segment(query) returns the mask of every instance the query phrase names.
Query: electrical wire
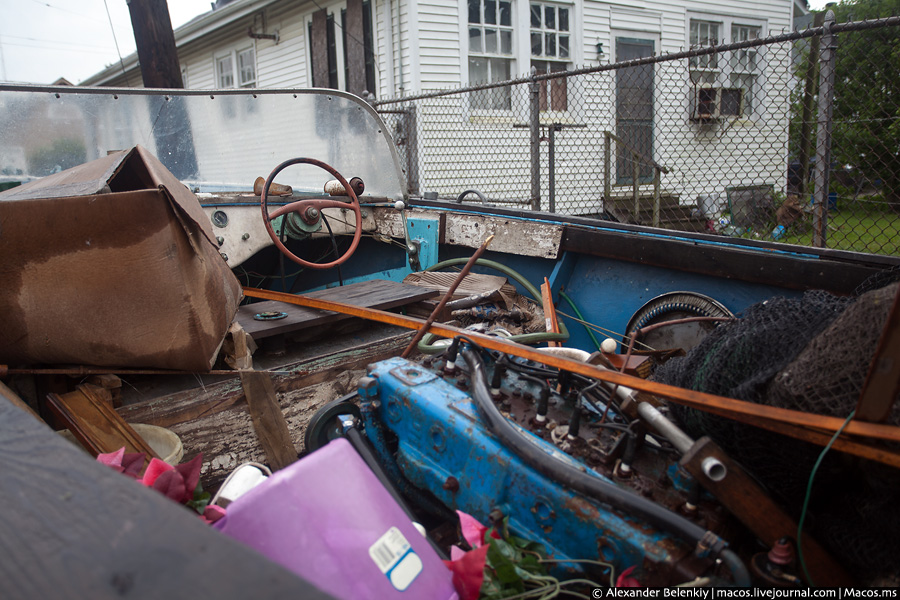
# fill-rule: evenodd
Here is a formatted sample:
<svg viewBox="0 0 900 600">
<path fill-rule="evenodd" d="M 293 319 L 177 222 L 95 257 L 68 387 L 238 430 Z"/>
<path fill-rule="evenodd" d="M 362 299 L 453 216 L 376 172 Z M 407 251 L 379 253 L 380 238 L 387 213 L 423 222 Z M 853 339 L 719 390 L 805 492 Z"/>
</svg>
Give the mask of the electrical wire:
<svg viewBox="0 0 900 600">
<path fill-rule="evenodd" d="M 324 213 L 321 213 L 321 217 L 328 231 L 332 244 L 335 260 L 339 260 L 340 256 L 338 249 L 337 242 L 329 222 Z M 340 287 L 344 285 L 342 275 L 341 264 L 336 265 L 339 283 Z"/>
<path fill-rule="evenodd" d="M 807 583 L 811 586 L 815 585 L 808 571 L 803 552 L 803 546 L 801 542 L 803 526 L 807 513 L 809 503 L 811 496 L 814 478 L 826 454 L 843 431 L 854 417 L 856 412 L 855 408 L 841 426 L 834 434 L 828 443 L 821 452 L 810 473 L 805 496 L 798 525 L 797 536 L 797 541 L 798 557 Z"/>
<path fill-rule="evenodd" d="M 104 4 L 109 22 L 117 54 L 119 58 L 123 74 L 125 78 L 126 83 L 126 87 L 130 87 L 130 83 L 121 53 L 119 47 L 113 24 L 109 10 L 107 0 L 104 0 Z"/>
</svg>

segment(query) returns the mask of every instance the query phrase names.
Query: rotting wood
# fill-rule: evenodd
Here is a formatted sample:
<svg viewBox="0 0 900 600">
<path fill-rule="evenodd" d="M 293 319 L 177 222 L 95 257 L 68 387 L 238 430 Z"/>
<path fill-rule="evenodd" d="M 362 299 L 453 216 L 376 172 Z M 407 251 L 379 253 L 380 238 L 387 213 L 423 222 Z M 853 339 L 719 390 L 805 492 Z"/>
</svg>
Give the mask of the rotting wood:
<svg viewBox="0 0 900 600">
<path fill-rule="evenodd" d="M 205 459 L 201 472 L 204 489 L 213 492 L 236 467 L 245 462 L 266 462 L 266 457 L 258 443 L 239 378 L 236 373 L 232 379 L 198 389 L 188 390 L 123 407 L 117 410 L 127 421 L 152 424 L 168 428 L 180 437 L 187 457 L 202 453 Z M 300 448 L 307 424 L 314 413 L 323 405 L 353 390 L 366 365 L 396 355 L 410 340 L 412 333 L 402 333 L 368 344 L 297 362 L 282 368 L 293 373 L 272 376 L 273 384 L 295 448 Z"/>
<path fill-rule="evenodd" d="M 243 392 L 237 371 L 232 378 L 206 387 L 201 390 L 192 389 L 121 407 L 117 411 L 128 422 L 150 424 L 168 428 L 187 421 L 210 416 L 228 409 L 237 404 L 243 404 Z M 361 368 L 368 364 L 394 355 L 407 344 L 412 334 L 404 333 L 381 340 L 375 343 L 358 346 L 290 364 L 280 368 L 277 375 L 272 377 L 276 393 L 290 392 L 330 380 L 343 371 Z"/>
<path fill-rule="evenodd" d="M 266 462 L 274 470 L 279 470 L 297 461 L 298 454 L 292 442 L 288 426 L 277 400 L 271 376 L 264 372 L 242 372 L 240 377 L 245 397 L 256 434 L 268 460 Z"/>
</svg>

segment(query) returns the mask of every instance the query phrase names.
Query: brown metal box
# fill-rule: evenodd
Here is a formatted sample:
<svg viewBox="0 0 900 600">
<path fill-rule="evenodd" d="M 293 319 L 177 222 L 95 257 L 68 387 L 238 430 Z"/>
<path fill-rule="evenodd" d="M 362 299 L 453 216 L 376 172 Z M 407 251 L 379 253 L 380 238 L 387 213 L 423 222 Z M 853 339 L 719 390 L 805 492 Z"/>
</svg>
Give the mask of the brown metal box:
<svg viewBox="0 0 900 600">
<path fill-rule="evenodd" d="M 0 193 L 0 365 L 65 364 L 209 371 L 242 296 L 240 285 L 219 253 L 211 226 L 196 197 L 145 148 L 137 146 Z"/>
</svg>

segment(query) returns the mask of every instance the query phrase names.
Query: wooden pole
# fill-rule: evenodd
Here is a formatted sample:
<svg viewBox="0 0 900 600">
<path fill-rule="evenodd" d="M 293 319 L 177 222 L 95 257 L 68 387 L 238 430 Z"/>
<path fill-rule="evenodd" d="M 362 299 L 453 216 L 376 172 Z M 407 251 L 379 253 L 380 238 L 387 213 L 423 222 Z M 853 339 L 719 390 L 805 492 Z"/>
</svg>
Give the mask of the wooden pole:
<svg viewBox="0 0 900 600">
<path fill-rule="evenodd" d="M 166 0 L 127 0 L 134 34 L 144 87 L 149 88 L 166 88 L 183 89 L 184 85 L 181 73 L 174 35 Z"/>
<path fill-rule="evenodd" d="M 462 270 L 424 324 L 420 327 L 408 346 L 401 355 L 401 358 L 407 358 L 427 332 L 448 301 L 452 298 L 453 294 L 474 265 L 477 260 L 489 246 L 494 236 L 491 234 L 469 259 Z"/>
</svg>

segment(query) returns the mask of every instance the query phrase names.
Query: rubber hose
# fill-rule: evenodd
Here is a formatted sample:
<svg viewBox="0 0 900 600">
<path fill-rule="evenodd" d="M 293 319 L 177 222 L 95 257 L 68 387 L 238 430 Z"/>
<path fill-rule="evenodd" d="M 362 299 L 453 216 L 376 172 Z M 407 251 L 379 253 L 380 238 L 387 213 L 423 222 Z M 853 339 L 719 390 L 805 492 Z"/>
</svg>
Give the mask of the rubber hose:
<svg viewBox="0 0 900 600">
<path fill-rule="evenodd" d="M 470 348 L 465 348 L 462 353 L 471 373 L 473 398 L 489 430 L 508 448 L 529 466 L 542 475 L 565 487 L 638 518 L 695 545 L 702 540 L 708 543 L 706 530 L 690 521 L 643 497 L 600 478 L 589 475 L 569 464 L 555 459 L 529 440 L 506 420 L 493 403 L 490 395 L 485 368 L 480 356 Z M 737 556 L 725 551 L 725 542 L 716 536 L 710 550 L 715 555 L 720 555 L 732 571 L 736 583 L 745 580 L 746 569 Z M 740 585 L 749 585 L 749 575 L 745 582 Z"/>
<path fill-rule="evenodd" d="M 537 332 L 512 336 L 506 339 L 525 345 L 536 344 L 548 342 L 563 342 L 568 340 L 569 336 L 568 330 L 563 322 L 559 321 L 560 333 L 546 332 Z M 476 260 L 476 265 L 495 269 L 511 278 L 522 286 L 536 302 L 542 302 L 540 292 L 529 281 L 516 271 L 498 262 L 480 258 Z M 432 355 L 442 351 L 443 347 L 432 345 L 439 336 L 429 333 L 422 338 L 417 347 L 421 353 Z M 468 261 L 466 257 L 442 261 L 430 267 L 426 271 L 438 271 L 444 268 L 460 264 L 464 264 Z"/>
<path fill-rule="evenodd" d="M 750 575 L 747 568 L 738 556 L 732 550 L 725 548 L 718 554 L 722 560 L 730 569 L 736 586 L 741 587 L 751 587 L 752 583 Z"/>
<path fill-rule="evenodd" d="M 559 292 L 560 297 L 567 302 L 572 309 L 578 319 L 585 322 L 587 322 L 583 315 L 570 297 L 561 290 Z M 600 342 L 595 335 L 592 329 L 585 324 L 583 325 L 587 333 L 596 346 L 598 351 L 602 351 L 601 343 Z"/>
</svg>

